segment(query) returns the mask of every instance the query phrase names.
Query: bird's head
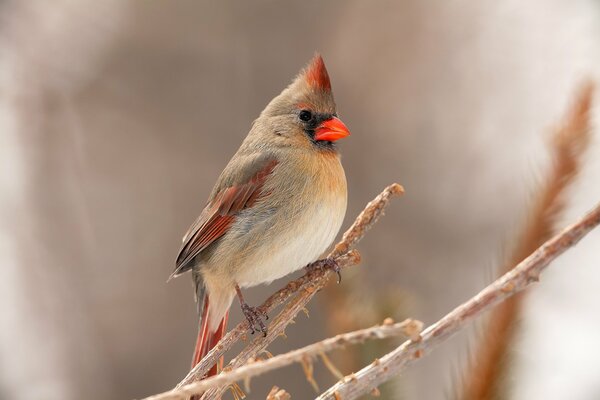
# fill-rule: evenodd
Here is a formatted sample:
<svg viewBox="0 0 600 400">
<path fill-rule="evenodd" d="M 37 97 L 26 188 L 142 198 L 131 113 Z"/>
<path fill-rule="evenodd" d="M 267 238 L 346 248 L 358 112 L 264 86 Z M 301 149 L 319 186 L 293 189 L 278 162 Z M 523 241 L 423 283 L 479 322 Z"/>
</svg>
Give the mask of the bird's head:
<svg viewBox="0 0 600 400">
<path fill-rule="evenodd" d="M 261 136 L 267 135 L 269 142 L 279 147 L 286 147 L 290 146 L 321 150 L 332 150 L 336 141 L 350 135 L 349 130 L 338 117 L 328 72 L 321 56 L 317 53 L 306 67 L 301 71 L 291 84 L 269 103 L 254 124 L 253 131 L 259 132 Z"/>
</svg>

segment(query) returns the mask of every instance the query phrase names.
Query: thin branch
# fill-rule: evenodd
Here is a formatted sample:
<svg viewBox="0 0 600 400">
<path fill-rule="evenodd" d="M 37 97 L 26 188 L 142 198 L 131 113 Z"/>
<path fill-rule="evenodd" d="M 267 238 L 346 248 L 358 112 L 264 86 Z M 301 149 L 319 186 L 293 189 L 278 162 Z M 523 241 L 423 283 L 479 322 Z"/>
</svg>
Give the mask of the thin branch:
<svg viewBox="0 0 600 400">
<path fill-rule="evenodd" d="M 292 320 L 305 306 L 319 289 L 325 286 L 329 278 L 329 270 L 321 270 L 317 269 L 308 272 L 300 278 L 290 282 L 284 287 L 269 297 L 259 308 L 263 312 L 267 313 L 297 294 L 294 298 L 273 322 L 269 327 L 267 337 L 256 338 L 246 349 L 231 362 L 229 368 L 241 365 L 263 349 L 280 335 Z M 367 230 L 371 228 L 382 214 L 385 207 L 393 196 L 401 195 L 404 191 L 401 185 L 395 183 L 385 188 L 376 198 L 369 202 L 350 228 L 345 233 L 341 241 L 328 256 L 336 261 L 339 267 L 343 268 L 357 264 L 360 260 L 360 255 L 356 250 L 350 251 L 363 236 Z M 178 389 L 202 378 L 206 373 L 219 359 L 226 352 L 237 342 L 245 337 L 249 328 L 247 321 L 243 321 L 225 335 L 221 340 L 188 374 L 174 389 Z"/>
<path fill-rule="evenodd" d="M 268 394 L 266 400 L 290 400 L 291 398 L 290 394 L 283 389 L 281 389 L 277 386 L 273 386 L 271 390 Z"/>
<path fill-rule="evenodd" d="M 251 361 L 235 370 L 225 371 L 218 375 L 207 378 L 168 392 L 150 397 L 146 400 L 166 400 L 184 398 L 191 395 L 201 393 L 211 388 L 227 385 L 296 363 L 309 363 L 320 354 L 353 344 L 361 343 L 367 340 L 389 338 L 403 335 L 418 340 L 423 324 L 419 321 L 408 319 L 399 323 L 384 322 L 384 324 L 335 336 L 289 352 L 261 361 Z"/>
<path fill-rule="evenodd" d="M 208 370 L 237 342 L 241 339 L 245 340 L 249 329 L 247 320 L 245 320 L 238 324 L 235 328 L 228 332 L 219 342 L 187 375 L 176 387 L 176 389 L 198 380 L 205 375 Z M 269 297 L 258 309 L 268 313 L 280 305 L 284 303 L 291 297 L 300 290 L 304 290 L 311 285 L 311 282 L 324 274 L 323 270 L 311 270 L 299 278 L 290 282 L 284 287 Z M 342 269 L 358 264 L 360 261 L 360 254 L 354 250 L 342 256 L 335 258 L 338 266 Z M 272 323 L 269 327 L 269 332 L 273 330 Z"/>
<path fill-rule="evenodd" d="M 437 345 L 464 327 L 468 322 L 494 306 L 526 288 L 533 282 L 538 281 L 540 273 L 547 267 L 549 263 L 575 244 L 600 223 L 600 203 L 594 209 L 578 221 L 561 232 L 545 243 L 513 269 L 495 281 L 472 298 L 455 309 L 423 332 L 421 341 L 407 341 L 388 354 L 354 374 L 337 383 L 319 396 L 317 400 L 351 400 L 370 392 L 374 388 L 387 381 L 399 373 L 410 364 L 417 360 L 430 351 Z"/>
</svg>

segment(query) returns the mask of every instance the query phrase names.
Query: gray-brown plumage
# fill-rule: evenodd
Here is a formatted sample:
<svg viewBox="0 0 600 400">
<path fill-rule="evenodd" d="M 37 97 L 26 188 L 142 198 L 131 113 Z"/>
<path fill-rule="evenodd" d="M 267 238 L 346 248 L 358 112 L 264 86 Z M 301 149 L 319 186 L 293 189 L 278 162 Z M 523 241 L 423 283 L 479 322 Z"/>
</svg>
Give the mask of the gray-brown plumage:
<svg viewBox="0 0 600 400">
<path fill-rule="evenodd" d="M 345 214 L 347 195 L 345 175 L 334 142 L 350 133 L 337 116 L 329 78 L 321 57 L 317 55 L 311 62 L 281 94 L 272 100 L 254 122 L 248 135 L 219 178 L 202 213 L 184 236 L 173 277 L 192 269 L 196 288 L 197 300 L 201 306 L 201 326 L 193 364 L 197 363 L 216 343 L 224 332 L 227 313 L 237 289 L 272 282 L 316 260 L 331 244 L 340 228 Z M 253 309 L 242 302 L 242 307 L 252 326 L 256 321 Z"/>
</svg>

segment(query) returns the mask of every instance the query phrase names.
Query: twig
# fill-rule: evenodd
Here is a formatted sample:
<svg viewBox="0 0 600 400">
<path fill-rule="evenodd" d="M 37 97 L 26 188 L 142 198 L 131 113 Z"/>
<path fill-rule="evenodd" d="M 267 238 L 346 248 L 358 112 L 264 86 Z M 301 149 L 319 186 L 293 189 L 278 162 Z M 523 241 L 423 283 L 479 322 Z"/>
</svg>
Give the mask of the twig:
<svg viewBox="0 0 600 400">
<path fill-rule="evenodd" d="M 319 289 L 325 286 L 329 277 L 329 271 L 316 269 L 291 282 L 269 297 L 259 308 L 263 312 L 267 313 L 283 303 L 296 294 L 296 296 L 279 315 L 269 327 L 269 331 L 266 337 L 257 338 L 232 361 L 228 368 L 242 365 L 278 337 L 292 320 L 305 306 Z M 364 235 L 367 230 L 374 225 L 393 196 L 402 194 L 404 190 L 401 185 L 395 183 L 385 188 L 376 198 L 369 202 L 350 228 L 345 233 L 341 241 L 328 256 L 336 261 L 339 267 L 343 268 L 357 264 L 360 260 L 360 255 L 356 250 L 349 251 Z M 243 321 L 225 335 L 221 340 L 188 374 L 174 389 L 179 389 L 186 385 L 202 378 L 206 373 L 219 359 L 226 352 L 238 341 L 245 336 L 248 329 L 248 321 Z"/>
<path fill-rule="evenodd" d="M 423 324 L 419 321 L 408 319 L 399 323 L 389 323 L 347 333 L 323 340 L 293 351 L 286 353 L 261 361 L 250 362 L 245 365 L 230 371 L 224 371 L 220 374 L 193 383 L 172 391 L 150 397 L 146 400 L 164 400 L 181 398 L 193 394 L 201 393 L 211 388 L 228 385 L 238 381 L 257 376 L 272 370 L 278 369 L 296 363 L 309 363 L 320 354 L 349 345 L 359 343 L 372 339 L 383 339 L 403 335 L 418 340 Z"/>
<path fill-rule="evenodd" d="M 291 399 L 291 397 L 288 392 L 276 386 L 273 386 L 271 390 L 268 394 L 266 400 L 287 400 Z"/>
<path fill-rule="evenodd" d="M 340 381 L 319 396 L 317 400 L 351 400 L 367 393 L 400 372 L 407 366 L 420 358 L 434 347 L 464 327 L 466 323 L 523 289 L 533 282 L 538 281 L 540 273 L 546 268 L 548 264 L 565 251 L 573 246 L 583 237 L 600 223 L 600 203 L 594 209 L 578 221 L 561 232 L 546 242 L 528 257 L 511 270 L 488 286 L 475 296 L 452 311 L 440 320 L 423 331 L 421 341 L 407 341 L 380 359 L 352 375 L 351 379 L 346 378 Z"/>
<path fill-rule="evenodd" d="M 231 348 L 234 344 L 247 335 L 248 329 L 248 322 L 245 320 L 238 324 L 235 328 L 228 332 L 219 342 L 187 375 L 176 387 L 176 389 L 198 380 L 218 361 L 221 356 Z M 269 297 L 259 308 L 266 313 L 271 311 L 283 303 L 300 290 L 304 290 L 311 285 L 311 282 L 324 274 L 323 270 L 312 270 L 299 278 L 290 282 L 284 287 Z M 360 261 L 360 255 L 356 250 L 335 259 L 338 265 L 342 269 L 355 265 Z M 269 331 L 273 330 L 271 325 Z"/>
</svg>

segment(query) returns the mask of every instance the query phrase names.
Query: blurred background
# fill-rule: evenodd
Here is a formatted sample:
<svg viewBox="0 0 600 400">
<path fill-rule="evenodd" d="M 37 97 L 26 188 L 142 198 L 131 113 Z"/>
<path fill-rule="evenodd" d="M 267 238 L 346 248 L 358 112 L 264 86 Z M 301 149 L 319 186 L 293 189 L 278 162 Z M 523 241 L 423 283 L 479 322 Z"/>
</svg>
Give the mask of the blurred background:
<svg viewBox="0 0 600 400">
<path fill-rule="evenodd" d="M 269 351 L 278 353 L 316 341 L 334 333 L 375 323 L 387 316 L 416 318 L 430 324 L 491 281 L 511 248 L 549 166 L 548 139 L 584 81 L 598 78 L 600 19 L 600 3 L 591 0 L 473 1 L 412 0 L 396 1 L 255 1 L 87 2 L 68 0 L 47 2 L 1 0 L 0 4 L 0 399 L 133 399 L 169 389 L 188 372 L 197 326 L 190 278 L 184 276 L 166 285 L 184 232 L 202 209 L 215 180 L 248 131 L 251 123 L 270 99 L 279 93 L 317 50 L 322 54 L 329 70 L 339 111 L 353 135 L 340 146 L 349 184 L 349 206 L 345 227 L 386 184 L 399 181 L 406 189 L 405 197 L 393 202 L 386 215 L 359 245 L 364 263 L 345 274 L 342 286 L 327 288 L 310 306 L 310 319 L 303 315 Z M 526 299 L 504 399 L 600 399 L 600 290 L 599 233 L 595 233 L 556 263 Z M 479 325 L 445 343 L 382 390 L 382 399 L 445 399 L 459 389 L 483 326 Z M 569 222 L 600 200 L 600 145 L 595 134 L 557 224 Z M 249 399 L 263 399 L 275 383 L 300 400 L 316 395 L 297 365 L 253 380 Z M 333 358 L 339 369 L 346 374 L 373 360 L 348 351 Z M 257 305 L 289 278 L 251 290 L 249 301 Z M 315 374 L 322 391 L 337 380 L 320 366 Z M 371 350 L 380 354 L 395 343 L 388 343 Z M 240 321 L 236 306 L 230 323 Z"/>
</svg>

